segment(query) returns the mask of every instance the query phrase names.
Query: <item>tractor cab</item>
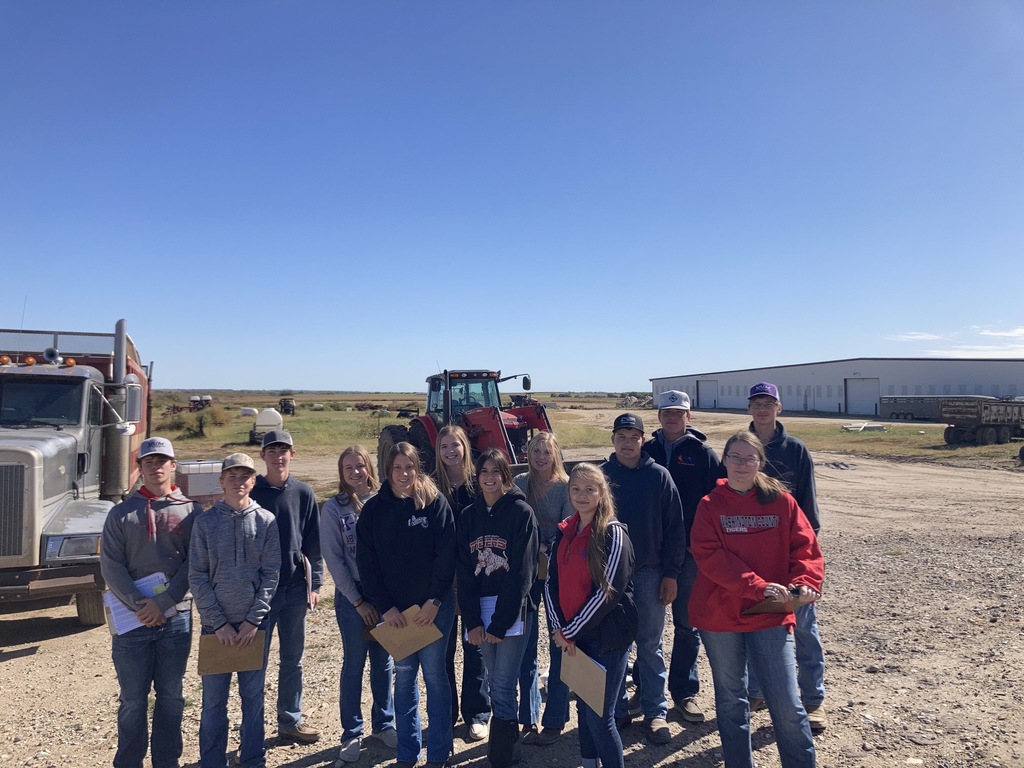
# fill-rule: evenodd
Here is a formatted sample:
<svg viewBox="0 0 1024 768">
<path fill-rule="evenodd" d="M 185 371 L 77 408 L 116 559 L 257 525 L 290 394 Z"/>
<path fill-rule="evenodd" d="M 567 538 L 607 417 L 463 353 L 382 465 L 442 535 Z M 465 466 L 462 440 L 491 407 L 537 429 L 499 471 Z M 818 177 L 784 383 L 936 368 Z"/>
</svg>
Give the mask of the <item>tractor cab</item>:
<svg viewBox="0 0 1024 768">
<path fill-rule="evenodd" d="M 479 408 L 502 408 L 498 388 L 499 372 L 481 371 L 453 371 L 432 376 L 427 379 L 429 386 L 428 391 L 427 412 L 439 427 L 458 420 L 464 412 Z"/>
</svg>

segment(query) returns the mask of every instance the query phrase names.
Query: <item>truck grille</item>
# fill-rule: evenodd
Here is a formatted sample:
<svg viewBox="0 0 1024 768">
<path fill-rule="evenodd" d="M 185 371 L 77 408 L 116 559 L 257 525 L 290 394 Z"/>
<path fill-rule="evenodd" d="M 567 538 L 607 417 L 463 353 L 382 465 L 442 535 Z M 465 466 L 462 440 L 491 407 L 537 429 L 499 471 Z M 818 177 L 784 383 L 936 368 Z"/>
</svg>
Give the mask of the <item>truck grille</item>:
<svg viewBox="0 0 1024 768">
<path fill-rule="evenodd" d="M 22 545 L 23 540 L 25 485 L 25 467 L 21 465 L 0 465 L 0 557 L 23 556 Z"/>
</svg>

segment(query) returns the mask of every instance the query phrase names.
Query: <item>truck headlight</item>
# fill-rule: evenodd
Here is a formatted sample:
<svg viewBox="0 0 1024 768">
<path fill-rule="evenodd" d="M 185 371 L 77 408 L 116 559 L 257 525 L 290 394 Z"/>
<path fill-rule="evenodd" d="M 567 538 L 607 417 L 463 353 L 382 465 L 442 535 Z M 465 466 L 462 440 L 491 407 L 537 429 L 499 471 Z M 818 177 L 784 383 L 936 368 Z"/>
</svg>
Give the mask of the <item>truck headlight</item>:
<svg viewBox="0 0 1024 768">
<path fill-rule="evenodd" d="M 46 560 L 52 560 L 70 558 L 97 557 L 100 550 L 100 537 L 96 535 L 85 535 L 83 536 L 66 536 L 50 537 L 47 542 L 46 553 Z"/>
</svg>

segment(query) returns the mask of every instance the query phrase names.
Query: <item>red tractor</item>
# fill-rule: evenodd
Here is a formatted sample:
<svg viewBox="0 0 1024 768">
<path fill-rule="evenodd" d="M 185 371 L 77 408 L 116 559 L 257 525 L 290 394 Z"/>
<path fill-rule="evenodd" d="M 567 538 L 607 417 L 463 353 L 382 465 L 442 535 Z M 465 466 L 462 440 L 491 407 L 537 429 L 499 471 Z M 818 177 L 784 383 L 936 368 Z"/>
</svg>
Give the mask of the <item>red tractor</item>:
<svg viewBox="0 0 1024 768">
<path fill-rule="evenodd" d="M 498 389 L 498 383 L 521 377 L 523 390 L 530 391 L 531 383 L 529 375 L 519 374 L 502 378 L 500 372 L 477 370 L 447 371 L 427 377 L 428 390 L 425 412 L 411 420 L 409 426 L 391 425 L 382 428 L 378 445 L 378 467 L 381 472 L 392 445 L 405 440 L 418 448 L 425 472 L 434 471 L 435 455 L 434 447 L 439 430 L 448 423 L 461 426 L 469 437 L 474 456 L 489 448 L 501 450 L 512 464 L 526 463 L 526 446 L 536 431 L 552 431 L 545 407 L 533 399 L 522 395 L 513 396 L 513 405 L 503 408 Z"/>
</svg>

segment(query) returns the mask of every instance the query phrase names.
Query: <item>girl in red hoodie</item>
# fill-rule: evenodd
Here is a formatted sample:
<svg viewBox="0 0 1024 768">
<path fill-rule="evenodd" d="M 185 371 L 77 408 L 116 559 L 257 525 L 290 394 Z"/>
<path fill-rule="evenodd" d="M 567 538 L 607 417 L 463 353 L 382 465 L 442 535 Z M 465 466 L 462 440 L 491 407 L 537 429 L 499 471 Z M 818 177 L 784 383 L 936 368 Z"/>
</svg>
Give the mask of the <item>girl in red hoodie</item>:
<svg viewBox="0 0 1024 768">
<path fill-rule="evenodd" d="M 761 683 L 772 721 L 783 768 L 814 768 L 815 750 L 806 712 L 801 702 L 796 678 L 793 634 L 794 606 L 818 599 L 825 569 L 816 536 L 801 509 L 779 481 L 762 473 L 766 452 L 754 433 L 744 430 L 730 437 L 723 451 L 728 477 L 700 502 L 691 532 L 690 546 L 699 571 L 689 602 L 690 618 L 701 634 L 714 677 L 716 712 L 726 768 L 752 768 L 746 665 L 750 664 Z"/>
</svg>

